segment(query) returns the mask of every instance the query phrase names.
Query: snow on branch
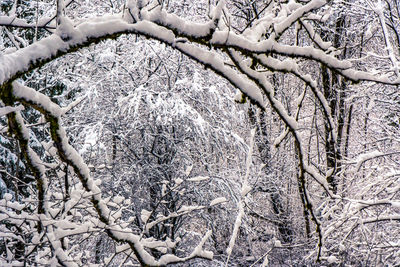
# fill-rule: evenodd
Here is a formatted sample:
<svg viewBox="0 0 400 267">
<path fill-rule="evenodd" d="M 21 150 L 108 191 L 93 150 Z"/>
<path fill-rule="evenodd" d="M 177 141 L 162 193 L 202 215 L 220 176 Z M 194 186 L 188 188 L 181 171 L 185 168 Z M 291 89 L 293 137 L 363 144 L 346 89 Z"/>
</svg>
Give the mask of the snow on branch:
<svg viewBox="0 0 400 267">
<path fill-rule="evenodd" d="M 20 105 L 16 107 L 7 106 L 5 107 L 1 107 L 0 110 L 0 117 L 3 116 L 4 116 L 10 113 L 18 111 L 24 110 L 24 106 Z"/>
<path fill-rule="evenodd" d="M 386 46 L 387 46 L 387 51 L 390 59 L 393 66 L 394 71 L 398 79 L 400 79 L 400 75 L 399 71 L 400 65 L 399 61 L 396 58 L 392 44 L 390 38 L 389 32 L 386 24 L 383 4 L 381 0 L 379 0 L 376 5 L 372 4 L 371 1 L 367 1 L 368 4 L 374 11 L 378 16 L 382 29 Z"/>
<path fill-rule="evenodd" d="M 0 70 L 0 85 L 22 74 L 58 57 L 106 38 L 113 38 L 122 34 L 141 34 L 172 45 L 174 36 L 172 32 L 193 41 L 211 46 L 223 48 L 233 48 L 248 53 L 262 54 L 271 52 L 294 58 L 299 57 L 314 60 L 338 71 L 347 78 L 354 81 L 368 80 L 391 84 L 399 84 L 400 80 L 390 81 L 387 77 L 379 78 L 364 72 L 350 70 L 352 64 L 348 61 L 341 61 L 319 49 L 311 47 L 300 47 L 281 44 L 272 38 L 263 41 L 255 42 L 227 30 L 216 30 L 215 21 L 211 21 L 207 24 L 198 24 L 190 23 L 172 14 L 168 14 L 163 10 L 157 8 L 144 15 L 143 21 L 134 24 L 130 24 L 123 20 L 120 15 L 108 16 L 91 19 L 74 26 L 72 22 L 66 23 L 71 38 L 63 41 L 58 35 L 52 35 L 14 53 L 0 56 L 1 65 Z M 223 1 L 219 1 L 218 7 L 222 9 Z M 212 38 L 208 41 L 210 34 L 212 34 Z"/>
<path fill-rule="evenodd" d="M 75 224 L 68 224 L 61 220 L 57 222 L 49 220 L 54 210 L 43 210 L 42 217 L 15 214 L 9 213 L 9 200 L 0 200 L 1 218 L 12 218 L 16 223 L 24 219 L 48 223 L 48 239 L 60 264 L 69 262 L 68 253 L 63 250 L 60 239 L 79 233 L 93 230 L 95 226 L 102 226 L 108 236 L 115 241 L 123 243 L 120 250 L 133 252 L 136 259 L 143 265 L 157 266 L 180 262 L 197 257 L 212 259 L 212 253 L 202 248 L 212 232 L 207 232 L 199 244 L 189 256 L 181 258 L 170 254 L 163 255 L 158 260 L 145 249 L 152 248 L 154 244 L 132 231 L 124 229 L 116 220 L 121 217 L 120 210 L 113 213 L 110 208 L 111 204 L 103 199 L 97 182 L 91 177 L 89 168 L 77 151 L 69 144 L 66 132 L 62 125 L 61 117 L 82 100 L 77 100 L 67 107 L 63 108 L 51 101 L 49 97 L 15 81 L 21 76 L 55 59 L 106 39 L 114 39 L 123 34 L 135 34 L 156 40 L 173 48 L 224 78 L 237 88 L 259 107 L 266 110 L 268 104 L 284 124 L 285 131 L 276 142 L 280 142 L 289 132 L 295 141 L 297 159 L 302 179 L 303 193 L 307 199 L 306 208 L 310 210 L 319 236 L 319 248 L 321 252 L 322 238 L 321 223 L 314 213 L 305 180 L 305 173 L 316 181 L 331 199 L 359 203 L 358 208 L 351 215 L 358 213 L 361 209 L 378 205 L 390 205 L 394 208 L 398 208 L 399 202 L 385 199 L 376 201 L 365 201 L 346 199 L 332 193 L 326 178 L 330 170 L 320 171 L 309 161 L 307 147 L 298 117 L 300 113 L 300 103 L 294 117 L 291 111 L 277 95 L 266 72 L 290 74 L 298 81 L 310 88 L 313 97 L 320 105 L 328 124 L 327 131 L 336 140 L 337 129 L 329 103 L 318 85 L 317 80 L 303 62 L 318 66 L 323 65 L 342 77 L 353 82 L 368 81 L 399 86 L 400 80 L 398 62 L 391 45 L 383 11 L 379 6 L 374 9 L 380 21 L 390 61 L 394 67 L 388 72 L 396 74 L 378 77 L 369 72 L 357 70 L 350 60 L 339 60 L 332 51 L 331 44 L 323 41 L 311 24 L 305 21 L 309 13 L 314 11 L 325 5 L 327 1 L 319 0 L 308 1 L 305 5 L 290 0 L 278 17 L 270 13 L 256 20 L 256 25 L 240 34 L 220 24 L 222 14 L 226 12 L 225 1 L 219 1 L 210 20 L 204 23 L 197 23 L 170 13 L 161 7 L 149 8 L 140 1 L 129 1 L 128 10 L 134 12 L 132 21 L 121 14 L 88 19 L 77 22 L 70 20 L 63 15 L 64 6 L 64 1 L 57 0 L 57 29 L 55 33 L 17 51 L 0 55 L 0 95 L 5 99 L 10 92 L 14 99 L 21 102 L 23 106 L 12 107 L 13 103 L 5 103 L 6 107 L 0 108 L 0 116 L 8 115 L 10 121 L 19 126 L 15 130 L 21 140 L 28 144 L 29 133 L 19 112 L 25 106 L 30 106 L 42 113 L 50 124 L 51 139 L 61 161 L 71 167 L 80 180 L 81 188 L 76 190 L 73 198 L 65 202 L 65 212 L 78 203 L 77 198 L 84 195 L 91 203 L 97 222 L 80 227 Z M 251 143 L 246 165 L 246 175 L 242 183 L 242 191 L 238 214 L 227 250 L 229 261 L 244 214 L 244 199 L 250 188 L 247 182 L 253 148 Z M 294 45 L 279 39 L 298 21 L 305 27 L 308 36 L 304 46 Z M 150 215 L 142 212 L 143 222 L 148 224 L 143 228 L 148 231 L 158 223 L 198 210 L 206 208 L 206 206 L 183 206 L 180 210 L 148 222 Z M 39 180 L 45 177 L 45 167 L 49 166 L 42 162 L 29 146 L 25 146 L 24 151 L 27 155 L 27 159 L 33 167 L 38 183 L 43 183 L 45 189 L 45 181 Z M 11 15 L 0 17 L 0 25 L 25 28 L 33 27 L 27 21 Z M 357 171 L 368 160 L 385 155 L 379 152 L 366 154 L 361 154 L 355 162 Z M 398 220 L 396 216 L 383 215 L 374 219 L 368 218 L 361 222 L 366 223 L 383 221 Z M 217 198 L 209 204 L 212 206 L 224 202 L 224 198 Z M 35 27 L 47 27 L 49 20 L 45 22 L 40 21 Z M 195 182 L 207 179 L 202 177 L 188 179 Z M 339 223 L 344 223 L 349 217 L 344 217 Z M 255 137 L 252 131 L 252 142 Z M 301 102 L 305 97 L 305 90 Z"/>
<path fill-rule="evenodd" d="M 325 0 L 314 0 L 312 1 L 311 1 L 305 5 L 298 8 L 290 15 L 282 21 L 274 25 L 275 32 L 276 36 L 276 38 L 279 38 L 283 32 L 289 28 L 290 26 L 301 18 L 305 16 L 305 14 L 321 7 L 325 5 L 328 2 Z"/>
<path fill-rule="evenodd" d="M 82 185 L 86 192 L 90 193 L 91 199 L 90 200 L 94 207 L 99 217 L 100 222 L 105 225 L 108 234 L 112 239 L 129 244 L 130 248 L 134 253 L 137 259 L 142 265 L 155 266 L 162 266 L 167 264 L 180 262 L 197 257 L 201 257 L 209 259 L 212 257 L 212 253 L 203 250 L 202 247 L 206 239 L 211 234 L 206 234 L 205 238 L 201 241 L 199 245 L 189 256 L 182 258 L 169 254 L 162 256 L 158 261 L 147 252 L 139 236 L 123 229 L 120 225 L 115 223 L 115 219 L 111 216 L 111 212 L 102 198 L 100 189 L 90 175 L 89 168 L 82 158 L 73 147 L 69 144 L 65 130 L 61 125 L 61 121 L 60 117 L 64 112 L 58 105 L 54 103 L 46 96 L 36 91 L 17 82 L 13 82 L 11 92 L 16 99 L 36 109 L 45 115 L 50 124 L 50 128 L 51 136 L 56 147 L 59 155 L 62 160 L 72 166 Z M 177 216 L 185 214 L 191 211 L 204 208 L 200 206 L 194 207 L 183 207 L 177 212 L 176 216 L 172 213 L 171 218 Z M 82 229 L 76 228 L 71 232 L 67 231 L 67 233 L 59 232 L 61 238 L 66 235 L 87 232 L 86 226 Z M 57 251 L 60 242 L 50 236 L 50 240 Z M 65 263 L 65 255 L 59 250 L 60 261 Z"/>
<path fill-rule="evenodd" d="M 252 163 L 254 143 L 256 128 L 251 130 L 249 150 L 247 154 L 246 165 L 246 172 L 241 182 L 241 194 L 240 199 L 238 205 L 238 214 L 236 218 L 233 230 L 230 239 L 228 247 L 226 249 L 227 254 L 227 258 L 225 266 L 228 266 L 229 260 L 233 250 L 241 224 L 242 224 L 242 220 L 245 214 L 244 208 L 245 206 L 245 199 L 247 195 L 252 189 L 248 183 L 248 179 L 250 174 L 250 170 Z"/>
<path fill-rule="evenodd" d="M 15 28 L 29 28 L 33 29 L 40 28 L 44 28 L 48 30 L 53 29 L 55 29 L 55 24 L 52 23 L 56 17 L 57 15 L 46 17 L 42 17 L 37 20 L 39 21 L 33 22 L 35 23 L 29 22 L 23 18 L 18 18 L 16 17 L 14 8 L 16 8 L 16 4 L 13 4 L 13 9 L 9 12 L 8 16 L 0 16 L 0 26 L 10 27 Z M 69 6 L 77 0 L 67 0 L 64 4 L 64 8 Z"/>
<path fill-rule="evenodd" d="M 225 5 L 225 0 L 220 0 L 217 5 L 213 12 L 213 17 L 209 22 L 205 23 L 199 23 L 191 22 L 185 19 L 181 18 L 174 14 L 170 14 L 163 10 L 161 6 L 156 8 L 150 12 L 143 14 L 143 18 L 165 27 L 173 31 L 178 36 L 182 35 L 186 37 L 190 36 L 194 37 L 198 39 L 203 38 L 210 39 L 213 34 L 218 27 L 218 23 L 220 19 L 222 14 L 222 10 Z"/>
</svg>

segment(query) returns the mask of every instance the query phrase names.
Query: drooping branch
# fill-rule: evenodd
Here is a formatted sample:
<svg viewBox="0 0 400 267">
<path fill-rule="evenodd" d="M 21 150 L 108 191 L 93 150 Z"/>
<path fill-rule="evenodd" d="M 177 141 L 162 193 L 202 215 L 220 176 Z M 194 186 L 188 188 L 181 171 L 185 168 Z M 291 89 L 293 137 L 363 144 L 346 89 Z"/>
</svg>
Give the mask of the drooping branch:
<svg viewBox="0 0 400 267">
<path fill-rule="evenodd" d="M 15 110 L 7 115 L 8 119 L 9 129 L 12 134 L 14 134 L 19 143 L 23 157 L 26 161 L 28 166 L 36 180 L 36 187 L 38 191 L 38 214 L 45 214 L 45 193 L 47 185 L 45 173 L 45 169 L 39 157 L 36 152 L 31 149 L 29 145 L 29 131 L 26 127 L 23 119 L 18 110 Z M 13 106 L 15 101 L 12 92 L 12 86 L 8 85 L 1 95 L 1 99 L 5 104 L 9 106 Z M 38 231 L 41 232 L 43 231 L 43 226 L 39 221 L 38 227 Z"/>
<path fill-rule="evenodd" d="M 90 200 L 98 215 L 100 220 L 106 227 L 106 233 L 113 239 L 118 242 L 123 242 L 127 243 L 142 266 L 162 266 L 174 263 L 183 262 L 193 258 L 199 258 L 212 259 L 213 253 L 202 249 L 205 239 L 203 239 L 199 245 L 189 256 L 182 258 L 169 254 L 163 255 L 158 261 L 154 258 L 146 251 L 139 235 L 136 235 L 121 228 L 121 225 L 115 223 L 110 211 L 103 199 L 101 197 L 101 192 L 99 188 L 91 177 L 89 169 L 77 151 L 69 144 L 65 130 L 61 125 L 61 120 L 60 116 L 65 113 L 58 105 L 54 103 L 46 96 L 30 88 L 14 82 L 12 88 L 11 94 L 17 100 L 36 109 L 44 115 L 50 124 L 50 133 L 61 160 L 71 166 L 78 177 L 85 191 L 91 194 Z M 208 233 L 204 238 L 208 237 L 212 233 Z"/>
<path fill-rule="evenodd" d="M 46 230 L 47 235 L 53 250 L 58 262 L 61 266 L 77 266 L 65 252 L 61 247 L 60 242 L 54 238 L 53 230 L 53 226 L 47 225 L 46 221 L 50 221 L 46 203 L 48 199 L 46 195 L 48 181 L 46 177 L 44 164 L 36 153 L 29 145 L 29 132 L 19 111 L 17 110 L 8 114 L 9 131 L 14 134 L 19 143 L 21 150 L 23 156 L 36 181 L 36 186 L 38 194 L 37 221 L 38 221 L 37 230 L 39 235 L 43 235 Z M 13 85 L 8 85 L 1 95 L 1 100 L 7 105 L 14 105 L 14 102 L 17 100 L 13 94 Z"/>
<path fill-rule="evenodd" d="M 321 224 L 314 213 L 313 206 L 311 200 L 308 196 L 305 185 L 305 178 L 304 174 L 307 172 L 311 176 L 322 186 L 331 197 L 335 197 L 335 195 L 331 192 L 327 183 L 314 169 L 305 162 L 305 159 L 301 139 L 297 130 L 297 122 L 294 118 L 287 114 L 282 105 L 273 95 L 272 85 L 267 82 L 264 76 L 248 67 L 246 67 L 243 63 L 239 61 L 240 58 L 237 52 L 233 51 L 227 51 L 232 60 L 242 73 L 246 74 L 251 79 L 264 91 L 273 109 L 285 123 L 295 140 L 296 148 L 296 152 L 298 159 L 300 171 L 300 175 L 299 180 L 305 202 L 305 208 L 310 212 L 312 219 L 316 225 L 316 231 L 318 235 L 318 250 L 317 261 L 320 261 L 321 252 L 323 243 Z"/>
<path fill-rule="evenodd" d="M 185 38 L 196 43 L 203 44 L 217 48 L 233 48 L 244 53 L 263 54 L 274 53 L 293 58 L 305 58 L 321 63 L 335 70 L 348 79 L 355 82 L 366 80 L 389 84 L 400 84 L 400 79 L 392 81 L 385 77 L 377 77 L 366 72 L 351 70 L 352 64 L 348 61 L 342 61 L 337 59 L 332 55 L 327 54 L 317 48 L 309 47 L 300 47 L 281 44 L 275 40 L 270 38 L 266 40 L 255 42 L 229 31 L 216 29 L 216 22 L 220 16 L 218 12 L 210 23 L 197 24 L 188 22 L 162 10 L 156 9 L 144 13 L 143 20 L 133 24 L 126 22 L 120 15 L 106 16 L 87 20 L 75 26 L 71 39 L 64 41 L 56 35 L 52 35 L 11 54 L 3 55 L 0 59 L 3 63 L 0 68 L 0 85 L 15 79 L 21 75 L 57 58 L 105 39 L 114 39 L 123 34 L 139 34 L 174 46 L 174 38 Z M 211 33 L 213 38 L 208 40 Z"/>
<path fill-rule="evenodd" d="M 315 81 L 301 69 L 294 59 L 305 59 L 313 63 L 319 63 L 351 81 L 358 82 L 363 80 L 389 84 L 400 84 L 400 77 L 395 80 L 385 77 L 377 77 L 367 72 L 356 71 L 350 61 L 339 60 L 327 52 L 331 47 L 317 40 L 318 47 L 302 47 L 279 43 L 278 38 L 264 35 L 264 31 L 255 32 L 255 28 L 249 28 L 242 36 L 223 27 L 219 22 L 223 5 L 221 0 L 214 17 L 206 23 L 193 23 L 157 8 L 150 10 L 143 8 L 140 18 L 133 24 L 117 15 L 91 19 L 77 25 L 68 25 L 68 38 L 52 35 L 27 47 L 10 54 L 0 55 L 0 93 L 9 91 L 12 82 L 26 73 L 55 59 L 106 39 L 114 39 L 123 34 L 136 34 L 157 40 L 179 51 L 228 80 L 231 84 L 238 88 L 258 106 L 265 110 L 264 97 L 285 125 L 288 133 L 292 135 L 295 141 L 300 169 L 300 185 L 304 195 L 303 204 L 310 213 L 317 228 L 319 252 L 317 258 L 319 258 L 322 246 L 322 233 L 321 224 L 315 214 L 311 199 L 307 194 L 304 180 L 307 174 L 320 184 L 331 198 L 340 199 L 332 193 L 324 175 L 319 173 L 313 165 L 306 161 L 306 154 L 299 127 L 298 114 L 291 116 L 289 111 L 274 94 L 274 90 L 265 73 L 250 68 L 243 59 L 248 58 L 257 59 L 259 65 L 273 72 L 292 74 L 306 84 L 320 104 L 329 124 L 328 130 L 333 134 L 337 133 L 325 96 L 319 91 Z M 65 131 L 62 127 L 60 118 L 65 112 L 43 95 L 15 83 L 13 93 L 20 101 L 42 112 L 50 124 L 51 136 L 62 160 L 73 168 L 86 191 L 91 194 L 91 201 L 101 221 L 106 227 L 107 234 L 116 241 L 127 243 L 141 264 L 146 265 L 159 265 L 183 261 L 196 257 L 210 258 L 210 254 L 203 251 L 201 247 L 185 258 L 166 255 L 157 261 L 146 252 L 137 235 L 131 233 L 125 234 L 114 222 L 107 207 L 101 198 L 100 191 L 89 174 L 89 170 L 79 155 L 68 143 Z M 317 7 L 325 1 L 314 0 L 305 5 L 298 4 L 292 9 L 289 17 L 270 21 L 259 19 L 258 30 L 274 25 L 277 33 L 282 33 L 306 13 Z M 313 33 L 308 24 L 304 23 L 311 38 Z M 288 58 L 286 61 L 281 61 L 269 55 Z"/>
</svg>

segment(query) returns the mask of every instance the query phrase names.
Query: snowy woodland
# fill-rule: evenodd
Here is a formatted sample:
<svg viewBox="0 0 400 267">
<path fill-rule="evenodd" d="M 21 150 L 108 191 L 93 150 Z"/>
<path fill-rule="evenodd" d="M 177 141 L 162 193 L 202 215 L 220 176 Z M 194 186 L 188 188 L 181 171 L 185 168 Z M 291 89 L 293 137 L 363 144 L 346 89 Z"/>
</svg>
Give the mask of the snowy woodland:
<svg viewBox="0 0 400 267">
<path fill-rule="evenodd" d="M 400 0 L 0 0 L 0 266 L 400 266 Z"/>
</svg>

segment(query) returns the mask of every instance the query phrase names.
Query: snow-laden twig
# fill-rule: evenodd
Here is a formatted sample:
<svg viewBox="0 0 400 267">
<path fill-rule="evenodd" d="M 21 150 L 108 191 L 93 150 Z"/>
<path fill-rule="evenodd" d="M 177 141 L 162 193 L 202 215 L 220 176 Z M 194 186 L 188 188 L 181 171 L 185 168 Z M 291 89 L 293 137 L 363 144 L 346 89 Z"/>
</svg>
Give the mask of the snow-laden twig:
<svg viewBox="0 0 400 267">
<path fill-rule="evenodd" d="M 29 132 L 19 111 L 21 109 L 17 107 L 8 117 L 11 122 L 11 129 L 18 138 L 23 155 L 36 180 L 36 185 L 38 193 L 38 233 L 45 231 L 44 227 L 47 227 L 47 235 L 58 263 L 64 266 L 69 266 L 73 267 L 77 266 L 65 252 L 60 244 L 59 240 L 54 238 L 52 226 L 47 225 L 49 220 L 47 201 L 48 197 L 46 195 L 48 182 L 46 177 L 44 164 L 36 153 L 29 145 Z M 28 217 L 24 216 L 24 220 Z"/>
<path fill-rule="evenodd" d="M 172 213 L 167 216 L 162 216 L 157 218 L 157 219 L 146 224 L 145 229 L 146 233 L 147 232 L 153 227 L 161 222 L 168 220 L 172 218 L 180 217 L 184 215 L 192 212 L 197 210 L 201 210 L 207 207 L 203 206 L 183 206 L 177 211 Z"/>
<path fill-rule="evenodd" d="M 46 119 L 50 122 L 50 130 L 52 139 L 61 159 L 73 168 L 81 183 L 86 192 L 90 194 L 90 200 L 98 215 L 101 223 L 105 226 L 107 234 L 113 239 L 119 242 L 126 242 L 130 247 L 138 261 L 145 266 L 161 266 L 174 263 L 187 261 L 189 259 L 199 257 L 211 259 L 213 254 L 202 249 L 205 239 L 202 240 L 199 245 L 189 256 L 181 258 L 170 254 L 163 255 L 158 261 L 146 251 L 144 245 L 141 241 L 140 236 L 124 230 L 120 225 L 116 224 L 114 218 L 110 216 L 111 212 L 102 198 L 100 189 L 92 178 L 88 167 L 76 150 L 69 144 L 65 130 L 61 125 L 61 121 L 60 117 L 63 113 L 61 107 L 54 103 L 46 96 L 36 91 L 17 82 L 14 81 L 11 92 L 14 97 L 25 104 L 29 105 L 36 109 L 45 115 Z"/>
<path fill-rule="evenodd" d="M 251 130 L 249 150 L 247 155 L 246 164 L 246 171 L 245 175 L 242 180 L 241 193 L 240 199 L 238 203 L 238 213 L 230 239 L 228 246 L 226 250 L 227 254 L 227 258 L 225 266 L 228 266 L 229 260 L 233 250 L 241 224 L 242 224 L 242 219 L 245 214 L 244 208 L 245 206 L 245 199 L 247 195 L 251 189 L 250 185 L 248 184 L 248 180 L 252 163 L 252 159 L 256 129 L 255 128 Z"/>
<path fill-rule="evenodd" d="M 276 34 L 275 38 L 279 38 L 285 30 L 287 30 L 291 25 L 297 21 L 307 13 L 319 8 L 326 4 L 327 0 L 314 0 L 309 2 L 305 5 L 297 8 L 293 13 L 285 18 L 285 19 L 278 23 L 274 26 L 275 34 Z"/>
<path fill-rule="evenodd" d="M 234 48 L 247 53 L 263 54 L 271 52 L 290 57 L 299 57 L 313 60 L 334 69 L 348 79 L 356 82 L 366 80 L 389 84 L 400 84 L 400 78 L 391 81 L 388 77 L 377 77 L 366 72 L 351 70 L 352 64 L 348 61 L 343 61 L 325 53 L 317 48 L 309 47 L 300 47 L 281 44 L 272 39 L 256 42 L 247 39 L 234 33 L 223 30 L 215 30 L 209 42 L 207 36 L 216 29 L 213 21 L 201 24 L 190 23 L 176 16 L 160 10 L 154 9 L 147 14 L 141 22 L 130 24 L 123 20 L 120 15 L 102 17 L 90 19 L 75 26 L 69 39 L 63 40 L 56 35 L 49 36 L 25 48 L 19 50 L 9 55 L 3 55 L 0 60 L 5 64 L 0 64 L 0 85 L 16 78 L 20 75 L 58 57 L 106 38 L 113 38 L 122 34 L 140 34 L 166 43 L 174 47 L 174 33 L 191 41 L 219 48 Z"/>
<path fill-rule="evenodd" d="M 400 75 L 399 70 L 400 64 L 397 59 L 394 53 L 393 47 L 391 42 L 389 33 L 385 19 L 385 16 L 383 12 L 383 4 L 381 0 L 380 0 L 374 5 L 371 1 L 367 1 L 368 5 L 372 8 L 379 18 L 383 33 L 385 42 L 387 49 L 388 54 L 393 66 L 394 71 L 398 79 L 399 78 L 400 80 Z"/>
<path fill-rule="evenodd" d="M 361 166 L 367 161 L 375 158 L 385 156 L 385 154 L 379 151 L 371 151 L 373 152 L 366 153 L 359 155 L 355 161 L 353 162 L 357 165 L 356 166 L 355 168 L 357 172 L 360 171 Z"/>
<path fill-rule="evenodd" d="M 306 158 L 300 135 L 298 131 L 296 118 L 290 116 L 281 103 L 274 96 L 273 86 L 267 81 L 265 75 L 254 70 L 245 65 L 240 59 L 238 52 L 229 50 L 228 53 L 231 59 L 241 72 L 245 74 L 255 82 L 265 93 L 272 107 L 280 117 L 295 139 L 296 151 L 300 169 L 300 176 L 301 187 L 306 201 L 305 208 L 312 214 L 312 219 L 316 225 L 316 231 L 318 235 L 318 250 L 317 261 L 319 261 L 322 249 L 322 234 L 321 223 L 315 215 L 311 201 L 311 200 L 305 187 L 305 179 L 304 174 L 307 173 L 321 185 L 331 198 L 335 198 L 339 197 L 330 190 L 329 185 L 325 178 L 312 166 L 311 166 L 306 162 Z"/>
<path fill-rule="evenodd" d="M 282 103 L 275 98 L 274 94 L 273 87 L 267 80 L 264 74 L 253 70 L 244 64 L 239 55 L 236 51 L 229 51 L 229 55 L 232 60 L 242 73 L 246 75 L 263 90 L 275 112 L 279 115 L 282 120 L 286 125 L 298 143 L 299 145 L 299 154 L 302 156 L 299 160 L 302 168 L 314 179 L 318 182 L 331 197 L 333 197 L 336 195 L 329 189 L 329 185 L 326 180 L 315 168 L 306 163 L 304 148 L 298 130 L 298 124 L 294 117 L 289 115 L 285 109 Z M 265 108 L 262 105 L 261 108 Z"/>
<path fill-rule="evenodd" d="M 283 61 L 262 55 L 260 56 L 254 57 L 259 60 L 260 64 L 264 66 L 273 71 L 293 73 L 292 74 L 297 77 L 301 80 L 308 86 L 309 86 L 312 92 L 321 105 L 323 113 L 328 122 L 333 141 L 337 140 L 337 132 L 335 123 L 331 114 L 331 109 L 326 98 L 318 88 L 317 83 L 310 75 L 304 75 L 299 71 L 299 67 L 295 60 L 287 59 Z"/>
<path fill-rule="evenodd" d="M 28 22 L 26 19 L 22 18 L 17 18 L 15 14 L 16 6 L 18 5 L 14 4 L 11 11 L 9 12 L 8 16 L 0 16 L 0 26 L 10 27 L 17 28 L 29 28 L 33 29 L 37 28 L 54 29 L 55 25 L 51 24 L 57 16 L 57 13 L 53 16 L 38 18 L 36 22 L 34 23 Z M 66 0 L 64 4 L 64 8 L 69 6 L 77 0 Z M 17 3 L 17 1 L 14 2 Z"/>
<path fill-rule="evenodd" d="M 0 117 L 3 116 L 4 116 L 10 113 L 18 111 L 24 110 L 24 106 L 20 105 L 19 105 L 15 107 L 8 106 L 4 107 L 0 107 Z"/>
</svg>

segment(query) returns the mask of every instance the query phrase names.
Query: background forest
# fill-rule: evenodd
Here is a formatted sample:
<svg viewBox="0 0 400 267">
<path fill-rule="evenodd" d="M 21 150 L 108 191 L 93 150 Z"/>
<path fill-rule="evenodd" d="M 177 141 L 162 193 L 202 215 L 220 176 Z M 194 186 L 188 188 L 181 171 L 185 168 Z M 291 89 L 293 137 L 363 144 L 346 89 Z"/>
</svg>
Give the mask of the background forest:
<svg viewBox="0 0 400 267">
<path fill-rule="evenodd" d="M 136 0 L 2 0 L 0 7 L 0 266 L 337 266 L 400 266 L 400 2 L 395 0 Z"/>
</svg>

